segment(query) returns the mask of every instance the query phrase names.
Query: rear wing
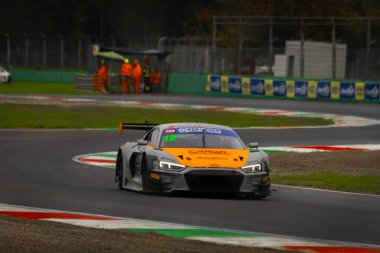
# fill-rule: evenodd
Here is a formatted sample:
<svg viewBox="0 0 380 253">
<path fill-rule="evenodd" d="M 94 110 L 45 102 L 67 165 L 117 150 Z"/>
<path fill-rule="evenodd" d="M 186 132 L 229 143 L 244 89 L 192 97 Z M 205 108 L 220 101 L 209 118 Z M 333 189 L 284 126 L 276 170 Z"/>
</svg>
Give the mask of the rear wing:
<svg viewBox="0 0 380 253">
<path fill-rule="evenodd" d="M 118 128 L 118 129 L 119 134 L 122 134 L 124 129 L 141 130 L 149 131 L 150 130 L 157 126 L 158 124 L 140 123 L 124 123 L 120 122 Z"/>
</svg>

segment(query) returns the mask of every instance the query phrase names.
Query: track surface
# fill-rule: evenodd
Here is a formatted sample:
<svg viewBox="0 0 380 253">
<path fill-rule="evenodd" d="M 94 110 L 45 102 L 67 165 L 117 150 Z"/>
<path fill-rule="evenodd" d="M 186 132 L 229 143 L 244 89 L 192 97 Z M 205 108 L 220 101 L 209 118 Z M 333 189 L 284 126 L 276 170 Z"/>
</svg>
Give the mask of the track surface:
<svg viewBox="0 0 380 253">
<path fill-rule="evenodd" d="M 115 150 L 125 141 L 138 139 L 143 133 L 135 131 L 131 131 L 120 137 L 116 132 L 102 131 L 13 131 L 2 130 L 0 134 L 0 157 L 1 161 L 0 178 L 0 203 L 13 204 L 54 209 L 174 222 L 195 225 L 254 231 L 305 237 L 363 243 L 380 244 L 380 197 L 356 195 L 296 189 L 276 186 L 277 192 L 264 201 L 254 201 L 245 199 L 227 198 L 220 196 L 199 196 L 195 195 L 185 196 L 156 196 L 118 190 L 113 181 L 114 171 L 107 169 L 99 168 L 76 163 L 71 160 L 74 155 Z M 357 144 L 380 143 L 380 126 L 338 129 L 334 128 L 320 129 L 246 130 L 237 131 L 245 142 L 257 141 L 263 146 L 275 146 L 309 144 Z M 324 112 L 380 118 L 380 105 L 257 100 L 171 97 L 127 96 L 122 99 L 163 102 L 202 104 L 211 104 Z"/>
</svg>

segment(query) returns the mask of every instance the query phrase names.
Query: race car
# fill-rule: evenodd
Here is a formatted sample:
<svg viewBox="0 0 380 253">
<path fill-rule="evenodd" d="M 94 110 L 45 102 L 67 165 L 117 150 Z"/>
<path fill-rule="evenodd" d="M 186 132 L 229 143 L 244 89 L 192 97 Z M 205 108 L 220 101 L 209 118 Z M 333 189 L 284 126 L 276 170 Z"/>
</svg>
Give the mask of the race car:
<svg viewBox="0 0 380 253">
<path fill-rule="evenodd" d="M 262 198 L 268 196 L 270 192 L 269 159 L 266 153 L 259 150 L 257 143 L 250 143 L 247 148 L 234 130 L 226 126 L 202 123 L 176 123 L 156 125 L 150 124 L 132 124 L 120 123 L 119 128 L 120 134 L 125 129 L 138 129 L 148 131 L 143 137 L 135 142 L 127 142 L 119 148 L 116 163 L 115 183 L 118 183 L 119 188 L 145 192 L 170 192 L 183 191 L 206 192 L 243 193 Z"/>
<path fill-rule="evenodd" d="M 7 70 L 0 66 L 0 83 L 10 83 L 12 79 L 12 76 L 11 75 Z"/>
</svg>

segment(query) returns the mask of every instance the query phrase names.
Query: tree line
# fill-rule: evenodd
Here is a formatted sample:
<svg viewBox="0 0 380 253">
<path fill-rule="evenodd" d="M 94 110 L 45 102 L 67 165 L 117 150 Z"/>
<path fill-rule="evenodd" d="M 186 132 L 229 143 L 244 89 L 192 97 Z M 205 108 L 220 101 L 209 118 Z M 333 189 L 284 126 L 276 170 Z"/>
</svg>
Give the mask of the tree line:
<svg viewBox="0 0 380 253">
<path fill-rule="evenodd" d="M 17 34 L 30 33 L 41 34 L 62 34 L 67 38 L 78 36 L 78 34 L 88 34 L 97 36 L 100 40 L 113 35 L 120 44 L 132 39 L 144 38 L 175 37 L 196 37 L 210 40 L 212 32 L 212 21 L 214 16 L 283 16 L 346 17 L 380 16 L 380 1 L 372 0 L 259 0 L 252 1 L 248 0 L 146 0 L 142 1 L 130 0 L 114 0 L 110 1 L 102 0 L 6 0 L 0 8 L 0 29 L 1 33 Z M 365 36 L 366 26 L 358 23 L 346 24 L 347 28 L 341 28 L 341 34 L 348 33 L 359 39 Z M 225 27 L 220 30 L 219 36 L 227 35 L 220 45 L 235 46 L 237 40 L 227 40 L 232 34 L 236 34 L 236 27 Z M 310 36 L 327 40 L 330 35 L 329 27 L 308 29 Z M 290 27 L 286 28 L 277 26 L 275 32 L 280 37 L 298 37 L 298 30 Z M 246 29 L 246 37 L 255 37 L 257 33 L 266 34 L 258 28 Z M 371 28 L 374 32 L 379 28 L 377 22 L 374 22 Z"/>
</svg>

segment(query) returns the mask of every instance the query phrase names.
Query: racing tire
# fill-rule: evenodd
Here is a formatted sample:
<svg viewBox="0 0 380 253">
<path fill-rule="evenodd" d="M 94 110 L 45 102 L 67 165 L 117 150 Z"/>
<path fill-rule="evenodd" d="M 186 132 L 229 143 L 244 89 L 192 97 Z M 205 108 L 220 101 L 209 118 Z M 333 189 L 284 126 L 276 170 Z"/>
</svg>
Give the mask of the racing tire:
<svg viewBox="0 0 380 253">
<path fill-rule="evenodd" d="M 142 159 L 141 170 L 141 180 L 142 192 L 146 193 L 147 192 L 148 192 L 149 179 L 149 175 L 147 161 L 144 155 Z"/>
<path fill-rule="evenodd" d="M 268 196 L 264 194 L 250 193 L 244 193 L 242 194 L 238 194 L 238 198 L 240 198 L 250 200 L 262 200 L 266 198 Z"/>
<path fill-rule="evenodd" d="M 123 158 L 121 152 L 119 152 L 117 156 L 116 167 L 115 174 L 115 178 L 118 183 L 118 186 L 122 191 L 123 187 Z"/>
<path fill-rule="evenodd" d="M 266 195 L 259 195 L 257 194 L 253 196 L 253 199 L 256 200 L 262 200 L 266 198 L 268 196 Z"/>
</svg>

